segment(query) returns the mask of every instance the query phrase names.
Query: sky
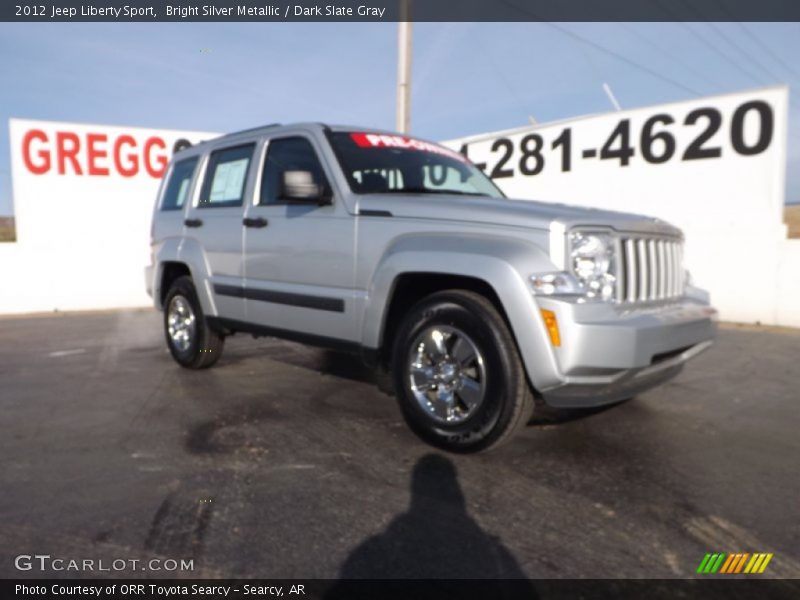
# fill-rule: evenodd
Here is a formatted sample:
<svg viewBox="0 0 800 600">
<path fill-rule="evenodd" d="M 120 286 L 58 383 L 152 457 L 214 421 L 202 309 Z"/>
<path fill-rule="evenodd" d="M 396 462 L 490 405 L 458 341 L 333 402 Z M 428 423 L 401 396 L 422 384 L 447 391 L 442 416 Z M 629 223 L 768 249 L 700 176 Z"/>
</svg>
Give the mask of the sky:
<svg viewBox="0 0 800 600">
<path fill-rule="evenodd" d="M 154 23 L 41 23 L 1 23 L 0 28 L 0 208 L 0 215 L 12 214 L 8 122 L 9 117 L 174 129 L 229 132 L 274 122 L 318 121 L 394 129 L 397 46 L 397 23 Z M 787 202 L 800 202 L 800 50 L 800 23 L 417 23 L 413 29 L 411 131 L 419 137 L 440 140 L 526 125 L 531 117 L 543 122 L 614 110 L 602 86 L 607 83 L 624 109 L 779 84 L 790 85 L 789 144 Z"/>
</svg>

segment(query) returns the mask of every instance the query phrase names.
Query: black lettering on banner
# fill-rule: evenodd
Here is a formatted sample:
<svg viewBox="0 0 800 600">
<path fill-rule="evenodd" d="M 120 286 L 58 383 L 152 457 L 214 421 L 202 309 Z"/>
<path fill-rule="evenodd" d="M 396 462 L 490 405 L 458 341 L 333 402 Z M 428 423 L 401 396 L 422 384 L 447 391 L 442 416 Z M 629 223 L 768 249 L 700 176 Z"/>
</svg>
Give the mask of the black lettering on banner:
<svg viewBox="0 0 800 600">
<path fill-rule="evenodd" d="M 602 148 L 600 154 L 600 159 L 610 159 L 619 158 L 621 166 L 628 166 L 630 157 L 634 155 L 634 151 L 630 144 L 630 123 L 629 119 L 623 119 L 616 127 Z M 619 148 L 613 148 L 617 139 L 619 139 Z"/>
<path fill-rule="evenodd" d="M 553 141 L 551 146 L 554 151 L 561 146 L 562 154 L 561 168 L 562 172 L 567 172 L 571 171 L 571 128 L 565 128 L 557 138 Z"/>
<path fill-rule="evenodd" d="M 750 101 L 739 106 L 734 113 L 731 126 L 731 140 L 734 150 L 738 153 L 745 156 L 754 155 L 762 152 L 768 148 L 772 139 L 774 127 L 772 108 L 764 101 Z M 744 138 L 744 120 L 750 110 L 755 110 L 759 116 L 759 136 L 755 144 L 748 146 Z"/>
<path fill-rule="evenodd" d="M 682 161 L 722 157 L 722 144 L 712 145 L 711 140 L 723 127 L 723 114 L 719 109 L 709 106 L 692 109 L 684 118 L 683 125 L 697 129 L 688 135 L 693 137 L 681 156 L 674 127 L 677 119 L 667 113 L 657 113 L 646 119 L 638 132 L 641 155 L 645 162 L 652 164 L 664 164 L 679 155 Z M 566 127 L 546 146 L 545 136 L 540 133 L 529 133 L 520 139 L 518 147 L 508 138 L 497 138 L 491 142 L 491 152 L 500 156 L 489 175 L 493 179 L 515 177 L 515 163 L 521 175 L 532 176 L 542 173 L 549 160 L 553 165 L 559 160 L 555 153 L 560 153 L 560 172 L 570 172 L 572 168 L 572 128 Z M 759 154 L 768 149 L 774 137 L 775 121 L 773 108 L 764 100 L 752 100 L 742 104 L 733 112 L 730 128 L 730 138 L 733 150 L 740 155 L 749 156 Z M 619 159 L 619 166 L 628 166 L 637 149 L 631 143 L 632 134 L 630 119 L 620 119 L 599 151 L 600 160 Z M 578 158 L 589 159 L 598 155 L 598 148 L 591 147 L 582 150 Z M 462 144 L 460 153 L 467 157 L 467 144 Z M 476 166 L 486 171 L 486 162 Z M 548 159 L 547 152 L 553 152 L 552 158 Z M 745 138 L 745 125 L 749 134 Z M 516 151 L 522 153 L 517 160 Z"/>
<path fill-rule="evenodd" d="M 645 123 L 641 133 L 640 146 L 642 155 L 645 160 L 650 163 L 658 164 L 666 162 L 674 155 L 675 149 L 675 140 L 672 134 L 666 131 L 661 131 L 654 133 L 653 130 L 656 125 L 668 125 L 674 123 L 674 119 L 669 114 L 657 114 L 648 119 Z M 662 152 L 659 154 L 655 154 L 653 146 L 656 141 L 661 141 Z"/>
<path fill-rule="evenodd" d="M 502 148 L 504 153 L 493 169 L 491 173 L 490 177 L 495 178 L 504 178 L 513 177 L 514 173 L 513 169 L 509 168 L 508 169 L 504 168 L 507 163 L 511 158 L 513 153 L 513 143 L 507 138 L 499 138 L 491 145 L 491 150 L 493 153 Z"/>
<path fill-rule="evenodd" d="M 682 156 L 682 160 L 689 160 L 711 158 L 717 158 L 721 156 L 721 147 L 716 147 L 704 148 L 703 145 L 717 132 L 720 127 L 722 120 L 721 114 L 717 109 L 709 107 L 706 107 L 693 110 L 689 113 L 684 121 L 684 125 L 695 125 L 699 119 L 704 118 L 708 120 L 707 126 L 689 146 Z"/>
<path fill-rule="evenodd" d="M 544 158 L 541 153 L 543 146 L 543 140 L 540 135 L 534 133 L 523 137 L 520 142 L 520 149 L 522 154 L 519 161 L 519 166 L 520 172 L 524 175 L 531 176 L 536 175 L 542 171 L 544 167 Z M 535 163 L 532 167 L 529 163 L 529 159 L 535 159 Z M 531 142 L 533 142 L 533 147 L 531 148 Z"/>
</svg>

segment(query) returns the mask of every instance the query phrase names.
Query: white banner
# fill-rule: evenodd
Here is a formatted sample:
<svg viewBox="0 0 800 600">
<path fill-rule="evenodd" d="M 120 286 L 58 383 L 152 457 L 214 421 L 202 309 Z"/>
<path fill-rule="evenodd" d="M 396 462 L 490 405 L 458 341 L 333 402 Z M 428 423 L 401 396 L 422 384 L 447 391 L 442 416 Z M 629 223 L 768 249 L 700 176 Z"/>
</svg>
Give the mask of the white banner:
<svg viewBox="0 0 800 600">
<path fill-rule="evenodd" d="M 142 306 L 151 303 L 145 292 L 143 268 L 149 263 L 149 235 L 150 219 L 161 177 L 175 148 L 217 137 L 216 133 L 179 131 L 10 119 L 11 162 L 17 237 L 17 244 L 0 244 L 0 280 L 9 284 L 0 286 L 0 312 L 22 312 Z"/>
</svg>

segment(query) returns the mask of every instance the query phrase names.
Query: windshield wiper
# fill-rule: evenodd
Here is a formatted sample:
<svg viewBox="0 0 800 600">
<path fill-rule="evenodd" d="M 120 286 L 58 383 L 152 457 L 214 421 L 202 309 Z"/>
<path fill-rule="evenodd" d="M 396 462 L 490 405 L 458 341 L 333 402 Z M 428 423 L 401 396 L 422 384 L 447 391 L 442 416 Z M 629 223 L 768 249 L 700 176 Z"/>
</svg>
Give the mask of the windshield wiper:
<svg viewBox="0 0 800 600">
<path fill-rule="evenodd" d="M 477 192 L 469 192 L 460 190 L 442 189 L 436 189 L 420 187 L 414 187 L 412 188 L 402 188 L 388 189 L 378 192 L 374 192 L 372 193 L 391 194 L 400 194 L 404 193 L 415 194 L 440 194 L 453 195 L 476 196 L 488 196 L 488 194 Z"/>
</svg>

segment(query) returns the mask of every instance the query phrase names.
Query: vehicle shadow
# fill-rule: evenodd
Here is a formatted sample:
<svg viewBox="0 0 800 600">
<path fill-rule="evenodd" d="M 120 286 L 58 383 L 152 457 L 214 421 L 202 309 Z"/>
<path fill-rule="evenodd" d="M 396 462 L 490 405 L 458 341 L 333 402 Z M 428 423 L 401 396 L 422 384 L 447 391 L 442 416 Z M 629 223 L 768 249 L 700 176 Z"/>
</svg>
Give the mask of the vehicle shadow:
<svg viewBox="0 0 800 600">
<path fill-rule="evenodd" d="M 455 466 L 449 459 L 442 455 L 430 453 L 420 458 L 413 468 L 410 484 L 411 499 L 408 510 L 394 518 L 384 531 L 365 540 L 352 551 L 341 566 L 339 576 L 342 581 L 330 588 L 327 598 L 344 598 L 355 590 L 348 588 L 348 580 L 373 579 L 393 580 L 422 579 L 493 579 L 500 588 L 505 583 L 526 593 L 524 597 L 536 598 L 535 590 L 513 555 L 498 538 L 484 531 L 468 513 L 465 498 L 459 483 Z"/>
<path fill-rule="evenodd" d="M 377 379 L 375 371 L 364 364 L 358 356 L 352 354 L 307 346 L 301 344 L 274 339 L 258 348 L 259 355 L 286 364 L 345 379 L 366 383 L 375 384 Z"/>
<path fill-rule="evenodd" d="M 343 352 L 307 346 L 283 340 L 272 339 L 259 347 L 259 355 L 290 365 L 349 380 L 375 385 L 379 384 L 379 376 L 373 368 L 367 366 L 355 355 Z M 574 409 L 559 409 L 550 407 L 538 402 L 533 416 L 527 426 L 545 426 L 581 420 L 617 407 L 628 400 L 624 400 L 619 402 L 597 407 Z"/>
<path fill-rule="evenodd" d="M 583 419 L 615 408 L 629 401 L 631 399 L 626 399 L 621 401 L 596 407 L 576 408 L 556 408 L 537 403 L 533 416 L 528 423 L 528 426 L 543 426 L 560 424 Z"/>
</svg>

